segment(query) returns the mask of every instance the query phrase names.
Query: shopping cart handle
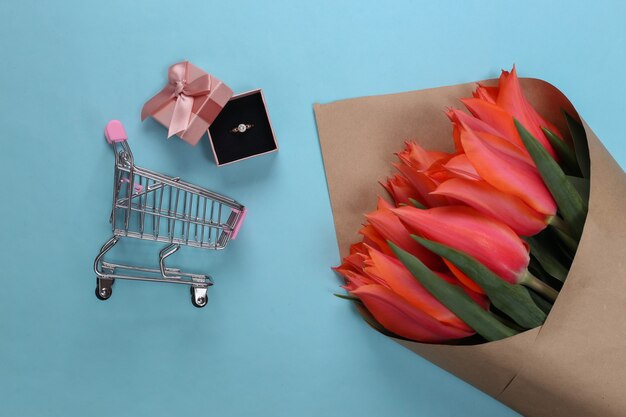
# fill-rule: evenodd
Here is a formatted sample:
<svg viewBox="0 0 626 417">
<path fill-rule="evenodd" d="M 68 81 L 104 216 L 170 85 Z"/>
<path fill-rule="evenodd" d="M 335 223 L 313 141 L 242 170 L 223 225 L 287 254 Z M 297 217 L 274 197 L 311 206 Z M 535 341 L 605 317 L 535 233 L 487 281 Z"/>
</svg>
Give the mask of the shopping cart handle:
<svg viewBox="0 0 626 417">
<path fill-rule="evenodd" d="M 242 224 L 246 216 L 247 212 L 247 208 L 245 206 L 242 211 L 241 210 L 240 215 L 236 224 L 233 229 L 231 236 L 232 240 L 236 239 L 239 232 Z"/>
<path fill-rule="evenodd" d="M 111 144 L 115 142 L 121 142 L 126 141 L 128 137 L 122 124 L 119 120 L 112 120 L 107 123 L 105 130 L 105 136 L 108 143 Z"/>
</svg>

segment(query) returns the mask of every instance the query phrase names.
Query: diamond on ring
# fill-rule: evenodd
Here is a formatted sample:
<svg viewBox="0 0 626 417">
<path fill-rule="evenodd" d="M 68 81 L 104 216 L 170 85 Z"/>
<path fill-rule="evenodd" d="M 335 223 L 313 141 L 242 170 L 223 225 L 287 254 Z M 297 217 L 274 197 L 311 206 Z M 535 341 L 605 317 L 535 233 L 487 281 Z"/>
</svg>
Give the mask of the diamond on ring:
<svg viewBox="0 0 626 417">
<path fill-rule="evenodd" d="M 242 123 L 238 125 L 229 131 L 236 134 L 240 133 L 244 133 L 253 127 L 255 125 L 251 124 Z"/>
</svg>

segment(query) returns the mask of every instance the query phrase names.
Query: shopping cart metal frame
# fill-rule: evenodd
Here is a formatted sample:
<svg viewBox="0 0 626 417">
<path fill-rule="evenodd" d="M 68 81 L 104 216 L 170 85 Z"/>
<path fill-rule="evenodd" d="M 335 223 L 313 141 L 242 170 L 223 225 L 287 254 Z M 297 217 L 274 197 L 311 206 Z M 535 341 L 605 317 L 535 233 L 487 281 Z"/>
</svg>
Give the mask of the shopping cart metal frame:
<svg viewBox="0 0 626 417">
<path fill-rule="evenodd" d="M 189 285 L 193 306 L 204 307 L 207 303 L 207 289 L 214 283 L 209 275 L 184 272 L 180 269 L 167 267 L 165 261 L 183 246 L 216 250 L 224 249 L 230 241 L 236 238 L 246 214 L 246 208 L 234 200 L 214 192 L 183 181 L 178 177 L 170 177 L 135 165 L 133 154 L 127 142 L 127 135 L 121 122 L 112 119 L 105 128 L 105 137 L 115 152 L 115 164 L 111 220 L 113 235 L 102 247 L 94 262 L 97 284 L 95 294 L 102 301 L 111 297 L 113 285 L 116 279 L 162 282 Z M 159 252 L 158 268 L 107 262 L 103 258 L 123 237 L 166 243 L 165 247 Z"/>
</svg>

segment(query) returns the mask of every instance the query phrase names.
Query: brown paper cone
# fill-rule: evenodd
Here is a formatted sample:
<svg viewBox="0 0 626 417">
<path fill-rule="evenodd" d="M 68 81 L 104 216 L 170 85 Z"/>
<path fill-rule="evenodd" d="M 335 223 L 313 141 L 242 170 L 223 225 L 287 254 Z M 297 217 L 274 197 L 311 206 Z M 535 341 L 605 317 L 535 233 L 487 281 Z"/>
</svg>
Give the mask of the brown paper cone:
<svg viewBox="0 0 626 417">
<path fill-rule="evenodd" d="M 585 124 L 591 156 L 591 187 L 589 212 L 581 242 L 565 285 L 544 325 L 507 339 L 473 346 L 433 345 L 396 340 L 403 345 L 525 415 L 532 416 L 626 416 L 626 410 L 626 293 L 626 219 L 623 213 L 626 208 L 626 176 L 592 131 Z M 345 257 L 350 244 L 359 240 L 357 232 L 364 220 L 363 214 L 375 209 L 377 195 L 384 194 L 377 182 L 392 173 L 393 153 L 402 150 L 404 140 L 413 139 L 426 148 L 450 151 L 452 147 L 451 126 L 443 111 L 445 107 L 460 107 L 458 98 L 469 97 L 476 83 L 389 95 L 353 99 L 314 106 L 340 251 Z M 573 112 L 573 107 L 560 91 L 546 82 L 535 79 L 521 79 L 522 86 L 528 98 L 544 116 L 564 130 L 560 108 Z"/>
</svg>

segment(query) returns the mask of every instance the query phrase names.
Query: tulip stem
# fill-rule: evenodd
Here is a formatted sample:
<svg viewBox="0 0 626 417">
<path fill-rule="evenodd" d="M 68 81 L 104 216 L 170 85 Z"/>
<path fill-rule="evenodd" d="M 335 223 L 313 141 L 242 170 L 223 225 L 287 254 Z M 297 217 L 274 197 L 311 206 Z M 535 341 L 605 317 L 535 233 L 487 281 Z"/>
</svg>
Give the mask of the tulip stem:
<svg viewBox="0 0 626 417">
<path fill-rule="evenodd" d="M 558 295 L 558 291 L 548 285 L 533 275 L 529 271 L 526 279 L 521 283 L 530 288 L 536 292 L 552 302 L 554 302 Z"/>
<path fill-rule="evenodd" d="M 552 226 L 555 232 L 559 238 L 560 240 L 570 252 L 572 256 L 576 253 L 578 245 L 578 243 L 568 234 L 561 229 L 555 226 Z"/>
<path fill-rule="evenodd" d="M 555 215 L 550 219 L 549 223 L 551 226 L 568 236 L 571 237 L 571 232 L 569 228 L 562 218 L 561 220 L 561 218 L 557 215 Z"/>
</svg>

